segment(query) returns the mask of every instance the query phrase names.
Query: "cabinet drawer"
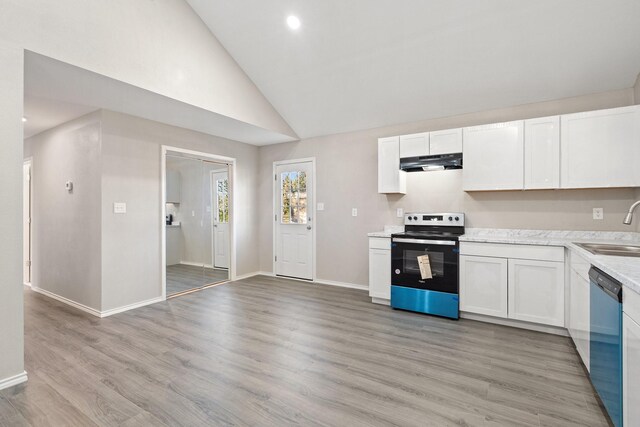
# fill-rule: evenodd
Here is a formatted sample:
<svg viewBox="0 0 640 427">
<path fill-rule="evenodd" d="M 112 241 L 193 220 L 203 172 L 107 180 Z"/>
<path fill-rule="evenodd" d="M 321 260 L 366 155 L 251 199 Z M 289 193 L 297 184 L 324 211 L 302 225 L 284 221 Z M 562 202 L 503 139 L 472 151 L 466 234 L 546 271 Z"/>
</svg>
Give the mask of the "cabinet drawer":
<svg viewBox="0 0 640 427">
<path fill-rule="evenodd" d="M 372 249 L 381 249 L 390 250 L 391 248 L 391 238 L 371 237 L 369 239 L 369 248 Z"/>
<path fill-rule="evenodd" d="M 505 258 L 533 260 L 546 261 L 564 262 L 564 247 L 547 246 L 527 245 L 492 243 L 466 242 L 460 242 L 460 254 L 464 255 L 483 256 Z"/>
</svg>

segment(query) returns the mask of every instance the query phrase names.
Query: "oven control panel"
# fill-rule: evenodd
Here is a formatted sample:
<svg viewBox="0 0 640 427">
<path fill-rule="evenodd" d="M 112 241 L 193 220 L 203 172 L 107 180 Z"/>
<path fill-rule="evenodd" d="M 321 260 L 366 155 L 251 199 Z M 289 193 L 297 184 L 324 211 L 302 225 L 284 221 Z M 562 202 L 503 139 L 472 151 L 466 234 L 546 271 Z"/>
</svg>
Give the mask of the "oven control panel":
<svg viewBox="0 0 640 427">
<path fill-rule="evenodd" d="M 464 213 L 408 213 L 405 216 L 405 225 L 426 225 L 449 226 L 464 226 Z"/>
</svg>

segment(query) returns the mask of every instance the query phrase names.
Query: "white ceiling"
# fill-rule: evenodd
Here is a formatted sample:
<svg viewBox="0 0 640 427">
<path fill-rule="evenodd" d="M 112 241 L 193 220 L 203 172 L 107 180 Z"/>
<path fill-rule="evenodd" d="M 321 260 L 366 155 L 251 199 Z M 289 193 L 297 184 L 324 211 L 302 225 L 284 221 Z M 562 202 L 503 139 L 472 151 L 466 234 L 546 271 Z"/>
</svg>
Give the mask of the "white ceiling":
<svg viewBox="0 0 640 427">
<path fill-rule="evenodd" d="M 640 1 L 636 0 L 348 0 L 187 0 L 216 36 L 299 136 L 306 137 L 356 130 L 631 87 L 640 71 Z M 284 24 L 288 14 L 298 15 L 303 26 L 295 33 Z"/>
<path fill-rule="evenodd" d="M 32 52 L 25 52 L 25 81 L 24 116 L 28 119 L 23 128 L 26 138 L 98 109 L 106 109 L 234 140 L 259 145 L 290 141 L 295 138 L 252 125 L 187 104 L 139 88 Z"/>
</svg>

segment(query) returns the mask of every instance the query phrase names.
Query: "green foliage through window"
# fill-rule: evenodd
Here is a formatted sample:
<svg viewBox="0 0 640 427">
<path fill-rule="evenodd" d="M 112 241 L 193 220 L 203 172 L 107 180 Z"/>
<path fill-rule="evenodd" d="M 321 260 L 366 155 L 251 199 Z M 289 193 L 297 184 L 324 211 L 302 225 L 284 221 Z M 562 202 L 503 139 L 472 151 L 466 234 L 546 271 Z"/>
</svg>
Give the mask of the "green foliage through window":
<svg viewBox="0 0 640 427">
<path fill-rule="evenodd" d="M 292 171 L 281 173 L 281 224 L 307 224 L 307 179 L 305 171 Z"/>
<path fill-rule="evenodd" d="M 228 178 L 222 179 L 216 179 L 217 209 L 217 223 L 229 223 L 229 203 L 228 182 Z"/>
</svg>

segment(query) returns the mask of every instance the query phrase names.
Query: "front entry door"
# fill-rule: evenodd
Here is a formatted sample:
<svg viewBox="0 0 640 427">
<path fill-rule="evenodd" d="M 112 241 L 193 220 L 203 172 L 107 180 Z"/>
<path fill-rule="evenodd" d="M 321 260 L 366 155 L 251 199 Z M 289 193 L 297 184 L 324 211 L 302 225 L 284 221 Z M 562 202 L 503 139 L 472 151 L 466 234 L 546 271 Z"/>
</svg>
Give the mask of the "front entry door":
<svg viewBox="0 0 640 427">
<path fill-rule="evenodd" d="M 213 203 L 214 210 L 212 215 L 213 223 L 213 251 L 214 257 L 213 264 L 215 268 L 221 268 L 228 269 L 229 265 L 229 197 L 228 171 L 216 172 L 212 173 Z"/>
<path fill-rule="evenodd" d="M 285 276 L 302 279 L 313 280 L 313 253 L 314 247 L 312 226 L 314 218 L 312 218 L 313 208 L 313 165 L 310 160 L 305 162 L 282 164 L 276 166 L 275 183 L 275 204 L 276 208 L 275 217 L 275 274 Z"/>
</svg>

